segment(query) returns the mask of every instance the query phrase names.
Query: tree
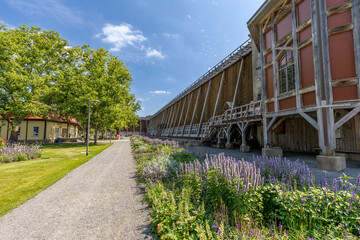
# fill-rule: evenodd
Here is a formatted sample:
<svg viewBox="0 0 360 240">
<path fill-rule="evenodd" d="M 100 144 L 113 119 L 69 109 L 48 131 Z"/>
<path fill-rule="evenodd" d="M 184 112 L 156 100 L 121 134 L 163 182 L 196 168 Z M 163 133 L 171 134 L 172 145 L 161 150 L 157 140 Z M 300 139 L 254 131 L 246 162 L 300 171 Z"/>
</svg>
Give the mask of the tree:
<svg viewBox="0 0 360 240">
<path fill-rule="evenodd" d="M 17 141 L 17 132 L 20 124 L 28 115 L 45 115 L 51 111 L 51 108 L 41 102 L 42 98 L 51 91 L 52 86 L 59 76 L 64 74 L 61 67 L 67 64 L 69 54 L 69 50 L 67 41 L 63 39 L 54 31 L 42 31 L 41 28 L 35 27 L 20 26 L 16 29 L 9 29 L 2 25 L 0 29 L 0 116 L 9 122 L 11 132 L 10 141 Z"/>
<path fill-rule="evenodd" d="M 106 130 L 128 125 L 138 121 L 135 113 L 139 110 L 140 106 L 136 100 L 134 95 L 130 93 L 130 88 L 132 80 L 131 75 L 127 67 L 116 57 L 111 55 L 105 50 L 101 48 L 96 50 L 85 47 L 74 49 L 72 53 L 74 57 L 78 57 L 75 64 L 67 66 L 69 71 L 63 71 L 64 75 L 62 75 L 54 85 L 55 89 L 53 96 L 48 98 L 48 103 L 58 108 L 60 112 L 64 115 L 76 116 L 83 125 L 86 125 L 88 112 L 88 100 L 99 100 L 99 103 L 94 102 L 91 106 L 91 121 L 92 125 L 95 129 L 95 136 L 97 135 L 98 130 Z M 95 137 L 95 145 L 98 138 Z M 69 72 L 73 73 L 70 76 Z"/>
</svg>

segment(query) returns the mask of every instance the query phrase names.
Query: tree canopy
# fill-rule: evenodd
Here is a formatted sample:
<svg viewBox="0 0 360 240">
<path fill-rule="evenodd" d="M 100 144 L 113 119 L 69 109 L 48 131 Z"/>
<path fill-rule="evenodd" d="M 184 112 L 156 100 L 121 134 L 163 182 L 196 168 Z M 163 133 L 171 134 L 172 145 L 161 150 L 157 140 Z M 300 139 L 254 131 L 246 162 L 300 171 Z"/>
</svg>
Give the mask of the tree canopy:
<svg viewBox="0 0 360 240">
<path fill-rule="evenodd" d="M 136 112 L 141 108 L 134 95 L 130 93 L 132 81 L 130 71 L 119 59 L 103 49 L 94 50 L 86 46 L 69 47 L 67 41 L 54 31 L 43 31 L 37 27 L 28 27 L 24 25 L 16 29 L 7 29 L 4 25 L 0 25 L 0 116 L 9 121 L 11 128 L 11 135 L 10 140 L 17 141 L 17 136 L 16 132 L 22 120 L 29 115 L 46 115 L 51 112 L 59 113 L 66 120 L 76 117 L 83 126 L 87 119 L 88 100 L 97 100 L 101 102 L 92 104 L 92 121 L 94 126 L 100 129 L 115 129 L 128 126 L 137 122 Z"/>
</svg>

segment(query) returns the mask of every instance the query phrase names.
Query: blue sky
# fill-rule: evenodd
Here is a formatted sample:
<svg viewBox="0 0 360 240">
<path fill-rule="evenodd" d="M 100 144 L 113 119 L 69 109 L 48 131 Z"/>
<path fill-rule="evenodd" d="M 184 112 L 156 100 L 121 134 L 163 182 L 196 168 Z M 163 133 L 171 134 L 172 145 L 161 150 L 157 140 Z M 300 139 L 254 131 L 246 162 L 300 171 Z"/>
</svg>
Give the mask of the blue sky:
<svg viewBox="0 0 360 240">
<path fill-rule="evenodd" d="M 8 26 L 15 27 L 22 24 L 38 26 L 44 29 L 57 31 L 71 46 L 88 44 L 92 48 L 104 48 L 121 58 L 131 71 L 133 80 L 132 91 L 142 103 L 142 110 L 137 113 L 141 116 L 153 114 L 179 93 L 242 43 L 248 39 L 248 32 L 246 23 L 265 0 L 115 0 L 0 0 L 0 20 Z"/>
</svg>

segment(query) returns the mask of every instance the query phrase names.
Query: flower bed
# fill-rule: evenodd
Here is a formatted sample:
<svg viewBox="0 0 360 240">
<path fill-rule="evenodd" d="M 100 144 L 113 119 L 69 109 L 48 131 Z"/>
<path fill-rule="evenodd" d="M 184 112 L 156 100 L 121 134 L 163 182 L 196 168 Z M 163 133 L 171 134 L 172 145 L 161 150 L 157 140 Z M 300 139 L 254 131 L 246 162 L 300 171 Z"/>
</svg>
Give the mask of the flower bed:
<svg viewBox="0 0 360 240">
<path fill-rule="evenodd" d="M 139 181 L 146 184 L 146 191 L 145 198 L 151 207 L 152 229 L 158 238 L 163 239 L 359 239 L 360 231 L 360 217 L 359 194 L 360 174 L 355 185 L 351 185 L 346 176 L 335 180 L 329 185 L 324 171 L 324 177 L 319 183 L 315 183 L 310 169 L 303 163 L 290 161 L 278 158 L 255 157 L 249 162 L 228 157 L 223 154 L 208 156 L 199 156 L 186 152 L 175 143 L 166 144 L 161 140 L 138 137 L 132 139 L 132 146 L 137 164 Z"/>
<path fill-rule="evenodd" d="M 40 158 L 42 150 L 41 149 L 41 145 L 37 144 L 32 145 L 18 144 L 10 144 L 12 145 L 7 145 L 0 149 L 0 163 L 7 163 L 14 162 L 23 161 L 31 159 Z"/>
</svg>

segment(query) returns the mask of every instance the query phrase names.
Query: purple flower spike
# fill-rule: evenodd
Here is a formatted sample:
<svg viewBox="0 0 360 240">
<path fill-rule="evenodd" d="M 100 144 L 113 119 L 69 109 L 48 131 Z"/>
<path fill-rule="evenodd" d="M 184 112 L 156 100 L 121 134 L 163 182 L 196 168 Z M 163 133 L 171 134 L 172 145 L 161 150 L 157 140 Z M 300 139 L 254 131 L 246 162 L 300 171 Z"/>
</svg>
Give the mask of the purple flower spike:
<svg viewBox="0 0 360 240">
<path fill-rule="evenodd" d="M 307 237 L 308 240 L 315 240 L 313 238 Z"/>
<path fill-rule="evenodd" d="M 220 235 L 221 233 L 220 229 L 217 233 L 217 235 Z"/>
<path fill-rule="evenodd" d="M 249 234 L 254 235 L 254 232 L 252 231 L 249 232 L 251 233 Z"/>
<path fill-rule="evenodd" d="M 261 235 L 256 236 L 259 238 L 261 238 Z"/>
<path fill-rule="evenodd" d="M 215 224 L 214 226 L 213 224 L 213 228 L 217 228 L 219 227 Z"/>
</svg>

